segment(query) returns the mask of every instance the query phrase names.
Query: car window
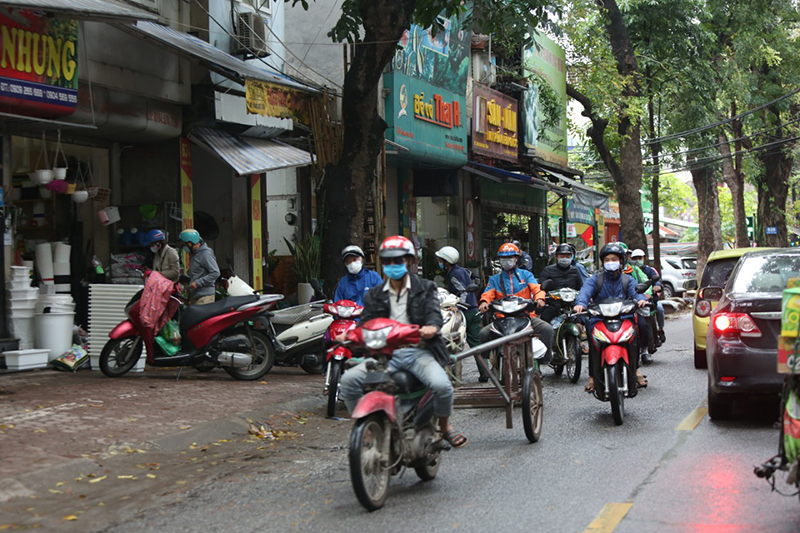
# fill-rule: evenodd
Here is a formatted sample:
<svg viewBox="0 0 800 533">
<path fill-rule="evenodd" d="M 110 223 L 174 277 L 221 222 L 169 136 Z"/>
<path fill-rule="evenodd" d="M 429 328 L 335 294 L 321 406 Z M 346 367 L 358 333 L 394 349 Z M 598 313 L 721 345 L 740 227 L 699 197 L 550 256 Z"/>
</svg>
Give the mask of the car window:
<svg viewBox="0 0 800 533">
<path fill-rule="evenodd" d="M 682 260 L 683 268 L 686 269 L 696 269 L 696 264 L 697 260 L 695 259 L 689 259 L 685 258 L 683 259 Z"/>
<path fill-rule="evenodd" d="M 757 292 L 774 293 L 780 293 L 786 288 L 789 279 L 800 277 L 800 255 L 795 254 L 758 256 L 746 258 L 740 267 L 730 289 L 735 293 Z"/>
<path fill-rule="evenodd" d="M 724 287 L 727 283 L 729 277 L 739 258 L 729 258 L 727 259 L 721 259 L 707 264 L 703 272 L 701 287 Z"/>
<path fill-rule="evenodd" d="M 681 268 L 677 261 L 673 260 L 665 259 L 666 263 L 670 265 L 671 267 L 675 269 L 679 269 Z"/>
</svg>

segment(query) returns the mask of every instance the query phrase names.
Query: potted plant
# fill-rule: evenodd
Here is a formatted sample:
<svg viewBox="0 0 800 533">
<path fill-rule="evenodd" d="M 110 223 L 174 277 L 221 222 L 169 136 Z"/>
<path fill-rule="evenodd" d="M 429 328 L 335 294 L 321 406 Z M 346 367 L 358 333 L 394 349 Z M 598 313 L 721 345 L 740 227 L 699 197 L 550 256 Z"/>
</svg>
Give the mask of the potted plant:
<svg viewBox="0 0 800 533">
<path fill-rule="evenodd" d="M 309 303 L 313 296 L 314 290 L 310 283 L 312 279 L 318 279 L 320 274 L 321 262 L 321 248 L 318 239 L 314 237 L 308 236 L 294 244 L 284 237 L 284 239 L 294 259 L 294 268 L 298 281 L 298 304 Z"/>
</svg>

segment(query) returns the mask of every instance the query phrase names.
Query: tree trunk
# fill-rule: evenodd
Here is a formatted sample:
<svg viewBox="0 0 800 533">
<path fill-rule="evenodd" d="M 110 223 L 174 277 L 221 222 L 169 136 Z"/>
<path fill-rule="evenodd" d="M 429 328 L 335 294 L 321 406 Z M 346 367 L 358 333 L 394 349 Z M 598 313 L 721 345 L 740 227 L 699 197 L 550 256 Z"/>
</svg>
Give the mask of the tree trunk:
<svg viewBox="0 0 800 533">
<path fill-rule="evenodd" d="M 714 251 L 722 248 L 721 229 L 718 189 L 713 167 L 705 160 L 690 159 L 689 166 L 698 201 L 698 212 L 702 214 L 702 218 L 698 231 L 697 279 L 701 279 L 703 270 L 710 254 Z"/>
<path fill-rule="evenodd" d="M 740 248 L 749 246 L 749 239 L 747 233 L 745 205 L 744 204 L 744 176 L 740 169 L 736 168 L 727 136 L 724 131 L 720 131 L 718 138 L 719 147 L 719 151 L 722 157 L 722 176 L 732 195 L 733 210 L 735 229 L 735 247 Z"/>
<path fill-rule="evenodd" d="M 360 12 L 363 20 L 364 32 L 363 44 L 356 46 L 352 63 L 346 74 L 343 87 L 342 118 L 344 126 L 343 149 L 338 162 L 327 167 L 321 186 L 325 205 L 322 247 L 322 275 L 326 282 L 326 291 L 331 292 L 337 281 L 345 272 L 340 255 L 342 249 L 351 244 L 362 245 L 363 237 L 364 211 L 368 194 L 374 182 L 387 124 L 378 113 L 379 83 L 383 70 L 390 62 L 404 30 L 409 28 L 415 0 L 371 0 L 360 4 Z"/>
<path fill-rule="evenodd" d="M 789 182 L 794 160 L 792 153 L 795 142 L 791 141 L 759 152 L 758 158 L 764 166 L 764 173 L 758 188 L 758 205 L 757 220 L 758 234 L 757 241 L 761 246 L 780 247 L 788 247 L 788 235 L 785 210 L 789 187 Z M 767 143 L 776 143 L 784 140 L 789 134 L 782 125 L 780 111 L 773 106 L 767 109 L 774 119 L 773 123 L 776 127 L 767 138 Z M 790 116 L 795 117 L 800 111 L 797 105 L 791 105 Z M 767 234 L 767 227 L 776 229 L 776 234 Z"/>
<path fill-rule="evenodd" d="M 660 179 L 660 151 L 661 147 L 660 143 L 656 142 L 651 144 L 651 153 L 653 164 L 653 170 L 651 194 L 652 195 L 653 221 L 652 227 L 653 259 L 652 265 L 660 272 L 661 268 L 660 229 L 659 197 Z M 651 87 L 648 93 L 649 135 L 652 140 L 658 137 L 655 122 L 655 112 Z M 660 114 L 660 103 L 659 105 L 659 116 Z M 648 69 L 648 79 L 650 77 Z"/>
</svg>

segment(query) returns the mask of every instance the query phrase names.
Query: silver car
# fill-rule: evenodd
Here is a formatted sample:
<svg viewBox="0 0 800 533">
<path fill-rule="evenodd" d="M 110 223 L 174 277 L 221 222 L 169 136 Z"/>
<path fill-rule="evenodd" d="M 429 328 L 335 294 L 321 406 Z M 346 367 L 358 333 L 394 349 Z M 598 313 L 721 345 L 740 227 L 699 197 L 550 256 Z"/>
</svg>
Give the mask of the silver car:
<svg viewBox="0 0 800 533">
<path fill-rule="evenodd" d="M 681 296 L 685 290 L 684 283 L 689 280 L 695 279 L 696 275 L 696 257 L 668 256 L 661 256 L 661 265 L 660 274 L 665 298 L 676 296 Z"/>
</svg>

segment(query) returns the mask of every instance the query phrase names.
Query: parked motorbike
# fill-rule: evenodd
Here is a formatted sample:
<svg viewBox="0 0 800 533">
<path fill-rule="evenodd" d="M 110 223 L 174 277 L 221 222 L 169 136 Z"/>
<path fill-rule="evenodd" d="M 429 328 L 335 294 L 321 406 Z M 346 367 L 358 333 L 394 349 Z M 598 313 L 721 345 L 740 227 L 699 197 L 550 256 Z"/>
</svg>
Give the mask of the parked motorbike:
<svg viewBox="0 0 800 533">
<path fill-rule="evenodd" d="M 546 303 L 557 309 L 559 313 L 550 322 L 555 334 L 554 339 L 553 353 L 559 354 L 566 362 L 558 365 L 551 365 L 556 375 L 560 376 L 566 368 L 568 378 L 571 383 L 577 383 L 581 377 L 582 361 L 580 319 L 578 315 L 572 312 L 575 301 L 578 295 L 578 291 L 567 287 L 551 291 L 546 294 Z M 543 283 L 543 290 L 548 290 L 552 283 L 548 280 Z"/>
<path fill-rule="evenodd" d="M 350 331 L 347 337 L 352 346 L 362 347 L 370 355 L 366 362 L 368 372 L 364 385 L 365 394 L 359 401 L 351 416 L 354 421 L 349 448 L 349 461 L 351 480 L 357 499 L 369 511 L 380 509 L 387 499 L 390 477 L 398 473 L 405 467 L 411 467 L 424 482 L 434 479 L 438 472 L 441 452 L 451 448 L 442 438 L 434 413 L 432 393 L 415 376 L 405 371 L 389 371 L 388 365 L 394 351 L 400 347 L 420 343 L 419 326 L 400 323 L 390 319 L 376 318 Z"/>
<path fill-rule="evenodd" d="M 599 400 L 611 402 L 612 417 L 617 426 L 624 423 L 624 399 L 635 397 L 638 392 L 636 377 L 638 354 L 638 333 L 635 300 L 618 298 L 610 298 L 589 305 L 587 311 L 590 316 L 601 318 L 592 331 L 590 342 L 599 355 L 599 371 L 594 372 L 595 384 L 594 396 Z M 636 292 L 642 295 L 658 278 L 636 285 Z"/>
<path fill-rule="evenodd" d="M 327 408 L 327 417 L 334 417 L 338 404 L 340 379 L 345 370 L 346 364 L 353 356 L 352 351 L 346 345 L 338 344 L 335 340 L 340 334 L 348 332 L 357 326 L 357 319 L 361 314 L 363 307 L 350 300 L 341 300 L 334 303 L 325 303 L 324 312 L 334 318 L 324 335 L 324 344 L 327 351 L 326 361 L 327 365 L 327 371 L 323 393 L 328 395 Z"/>
<path fill-rule="evenodd" d="M 267 314 L 267 308 L 282 299 L 282 295 L 252 295 L 226 298 L 212 304 L 183 307 L 185 300 L 180 296 L 181 286 L 176 282 L 171 298 L 178 302 L 180 338 L 180 350 L 175 355 L 168 355 L 154 339 L 157 332 L 148 329 L 141 323 L 140 291 L 130 300 L 125 310 L 128 318 L 115 327 L 101 353 L 99 363 L 101 371 L 108 377 L 118 377 L 124 375 L 135 366 L 145 347 L 148 365 L 160 367 L 190 366 L 203 369 L 221 367 L 234 378 L 244 380 L 254 380 L 264 375 L 274 363 L 275 357 L 271 342 L 260 332 L 249 325 L 251 321 Z"/>
<path fill-rule="evenodd" d="M 755 475 L 768 481 L 773 491 L 786 496 L 800 496 L 800 375 L 790 374 L 785 377 L 782 393 L 781 405 L 782 421 L 779 435 L 778 454 L 754 469 Z M 797 491 L 793 494 L 786 494 L 777 489 L 775 475 L 776 471 L 782 471 L 787 473 L 785 482 Z"/>
</svg>

